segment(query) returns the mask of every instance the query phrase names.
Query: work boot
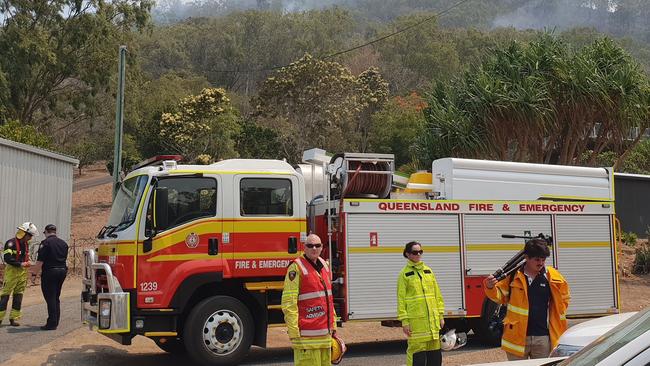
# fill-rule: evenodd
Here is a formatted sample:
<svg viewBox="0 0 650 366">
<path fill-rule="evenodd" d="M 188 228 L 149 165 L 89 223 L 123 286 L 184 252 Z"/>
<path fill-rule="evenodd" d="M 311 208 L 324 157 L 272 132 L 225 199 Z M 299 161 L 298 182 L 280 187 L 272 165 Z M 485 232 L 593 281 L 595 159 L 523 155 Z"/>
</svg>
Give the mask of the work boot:
<svg viewBox="0 0 650 366">
<path fill-rule="evenodd" d="M 17 320 L 11 319 L 10 320 L 10 325 L 13 326 L 20 326 L 20 324 Z"/>
</svg>

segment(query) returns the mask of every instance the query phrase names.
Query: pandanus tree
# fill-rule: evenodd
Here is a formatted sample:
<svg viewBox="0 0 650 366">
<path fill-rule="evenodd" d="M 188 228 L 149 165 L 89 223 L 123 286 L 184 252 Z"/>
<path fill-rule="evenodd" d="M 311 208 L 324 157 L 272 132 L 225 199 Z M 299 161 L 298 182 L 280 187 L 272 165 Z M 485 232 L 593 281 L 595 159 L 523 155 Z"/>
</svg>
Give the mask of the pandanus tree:
<svg viewBox="0 0 650 366">
<path fill-rule="evenodd" d="M 491 50 L 481 62 L 452 83 L 436 85 L 430 94 L 425 115 L 428 127 L 419 142 L 421 158 L 431 159 L 443 156 L 461 156 L 520 161 L 575 165 L 585 160 L 580 158 L 587 154 L 587 161 L 594 163 L 598 154 L 607 150 L 616 152 L 619 158 L 615 165 L 620 164 L 630 150 L 639 140 L 643 131 L 650 126 L 650 105 L 648 78 L 636 62 L 609 38 L 600 39 L 573 54 L 565 43 L 549 34 L 545 34 L 528 44 L 513 42 Z"/>
</svg>

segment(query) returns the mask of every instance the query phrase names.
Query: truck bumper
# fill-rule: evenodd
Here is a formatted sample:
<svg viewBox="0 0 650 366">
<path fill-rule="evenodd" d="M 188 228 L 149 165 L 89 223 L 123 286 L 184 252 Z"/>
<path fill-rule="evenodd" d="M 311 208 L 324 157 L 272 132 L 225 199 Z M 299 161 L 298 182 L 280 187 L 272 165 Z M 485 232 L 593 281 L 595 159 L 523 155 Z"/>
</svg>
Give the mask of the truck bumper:
<svg viewBox="0 0 650 366">
<path fill-rule="evenodd" d="M 91 329 L 106 335 L 118 335 L 122 338 L 127 337 L 129 345 L 131 337 L 130 317 L 130 293 L 122 291 L 119 281 L 113 276 L 110 266 L 105 263 L 97 263 L 94 250 L 84 251 L 83 290 L 81 296 L 81 321 Z M 98 278 L 106 279 L 104 283 L 98 283 Z"/>
</svg>

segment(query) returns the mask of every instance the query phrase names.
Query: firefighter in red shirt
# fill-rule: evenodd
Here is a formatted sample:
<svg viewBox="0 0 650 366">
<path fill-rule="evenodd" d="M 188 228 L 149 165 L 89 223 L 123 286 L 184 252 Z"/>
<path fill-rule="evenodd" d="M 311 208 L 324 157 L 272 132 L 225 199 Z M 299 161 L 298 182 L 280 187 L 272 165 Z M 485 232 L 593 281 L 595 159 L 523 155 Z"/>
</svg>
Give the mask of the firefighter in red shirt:
<svg viewBox="0 0 650 366">
<path fill-rule="evenodd" d="M 294 363 L 298 366 L 331 366 L 331 356 L 332 336 L 336 331 L 336 316 L 333 305 L 330 276 L 330 270 L 326 262 L 320 257 L 323 247 L 321 240 L 317 235 L 311 234 L 306 239 L 304 256 L 297 257 L 289 267 L 285 279 L 282 297 L 282 308 L 287 329 L 294 352 Z"/>
</svg>

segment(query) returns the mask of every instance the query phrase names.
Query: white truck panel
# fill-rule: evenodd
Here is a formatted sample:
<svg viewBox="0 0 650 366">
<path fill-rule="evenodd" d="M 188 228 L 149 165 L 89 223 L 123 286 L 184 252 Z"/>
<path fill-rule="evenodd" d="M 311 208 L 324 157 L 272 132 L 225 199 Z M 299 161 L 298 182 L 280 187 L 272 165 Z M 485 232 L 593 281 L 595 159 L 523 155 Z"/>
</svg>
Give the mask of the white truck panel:
<svg viewBox="0 0 650 366">
<path fill-rule="evenodd" d="M 568 311 L 570 315 L 581 314 L 597 314 L 611 312 L 616 308 L 615 262 L 611 236 L 610 217 L 606 216 L 558 216 L 556 220 L 558 260 L 558 268 L 569 283 L 572 297 Z"/>
<path fill-rule="evenodd" d="M 576 197 L 606 201 L 614 199 L 611 174 L 606 168 L 595 168 L 482 160 L 447 158 L 435 160 L 432 165 L 433 179 L 433 189 L 441 198 L 458 200 L 469 199 L 494 200 L 536 200 L 542 197 Z"/>
<path fill-rule="evenodd" d="M 404 245 L 411 240 L 419 241 L 423 246 L 424 253 L 423 260 L 434 271 L 445 302 L 445 310 L 454 314 L 462 314 L 464 311 L 462 266 L 460 252 L 460 244 L 458 215 L 440 214 L 436 215 L 408 214 L 378 214 L 348 214 L 346 223 L 347 233 L 347 273 L 348 299 L 350 319 L 375 319 L 396 317 L 397 276 L 406 263 L 402 253 Z M 371 233 L 376 233 L 377 247 L 371 247 Z"/>
<path fill-rule="evenodd" d="M 551 215 L 464 215 L 464 229 L 466 253 L 466 266 L 468 270 L 467 275 L 490 275 L 523 248 L 525 239 L 515 239 L 501 238 L 502 234 L 524 235 L 524 231 L 529 231 L 533 236 L 542 233 L 546 235 L 552 235 Z M 553 265 L 553 255 L 547 261 L 547 265 Z"/>
</svg>

